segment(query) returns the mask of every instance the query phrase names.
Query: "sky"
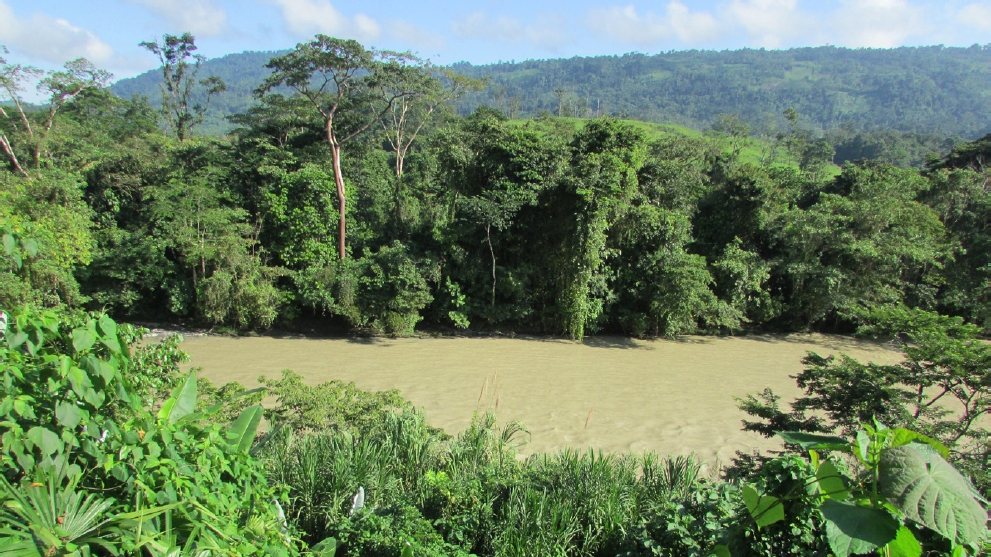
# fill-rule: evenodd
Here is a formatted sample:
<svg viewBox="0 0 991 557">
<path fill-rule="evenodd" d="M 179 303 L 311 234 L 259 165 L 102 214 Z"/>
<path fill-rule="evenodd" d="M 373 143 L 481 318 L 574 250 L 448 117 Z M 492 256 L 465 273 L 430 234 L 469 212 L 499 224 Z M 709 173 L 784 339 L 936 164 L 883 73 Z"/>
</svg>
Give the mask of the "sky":
<svg viewBox="0 0 991 557">
<path fill-rule="evenodd" d="M 931 45 L 966 46 L 991 43 L 991 0 L 619 0 L 484 0 L 473 2 L 447 0 L 409 1 L 371 0 L 0 0 L 0 43 L 9 50 L 5 60 L 52 70 L 69 60 L 83 56 L 121 79 L 158 67 L 158 59 L 137 44 L 188 31 L 195 35 L 199 53 L 210 58 L 248 50 L 288 49 L 318 33 L 358 40 L 370 47 L 413 52 L 438 64 L 466 61 L 476 64 L 504 61 L 692 49 L 786 48 L 806 46 L 887 47 Z"/>
</svg>

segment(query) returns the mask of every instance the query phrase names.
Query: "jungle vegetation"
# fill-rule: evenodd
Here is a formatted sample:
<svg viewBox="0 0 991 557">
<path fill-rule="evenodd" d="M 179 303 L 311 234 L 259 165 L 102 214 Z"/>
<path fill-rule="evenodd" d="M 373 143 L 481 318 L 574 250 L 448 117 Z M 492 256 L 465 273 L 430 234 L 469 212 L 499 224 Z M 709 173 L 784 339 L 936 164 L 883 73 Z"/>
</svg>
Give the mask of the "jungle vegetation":
<svg viewBox="0 0 991 557">
<path fill-rule="evenodd" d="M 0 59 L 0 150 L 0 310 L 4 311 L 0 349 L 0 555 L 596 555 L 974 555 L 987 550 L 989 344 L 988 175 L 989 136 L 926 157 L 917 169 L 877 156 L 834 165 L 837 146 L 791 106 L 781 112 L 785 127 L 771 138 L 754 138 L 741 117 L 727 114 L 708 133 L 612 118 L 513 117 L 486 106 L 460 117 L 450 105 L 482 90 L 483 84 L 401 53 L 372 51 L 355 42 L 320 36 L 266 62 L 270 73 L 254 91 L 255 104 L 229 119 L 235 130 L 221 138 L 196 133 L 207 121 L 206 99 L 231 87 L 196 58 L 193 36 L 168 36 L 145 47 L 161 55 L 164 83 L 159 98 L 120 99 L 105 88 L 110 77 L 82 59 L 48 74 Z M 893 367 L 809 355 L 797 380 L 805 395 L 784 408 L 771 390 L 739 401 L 747 429 L 785 439 L 784 453 L 744 456 L 712 476 L 694 458 L 576 453 L 515 458 L 526 428 L 482 412 L 456 436 L 434 429 L 397 392 L 369 393 L 336 381 L 311 388 L 289 370 L 253 389 L 237 385 L 213 386 L 184 371 L 178 336 L 150 345 L 127 320 L 178 320 L 236 331 L 335 324 L 355 331 L 402 335 L 426 326 L 436 330 L 529 331 L 575 338 L 600 330 L 640 336 L 780 330 L 838 330 L 898 340 L 906 360 Z M 49 100 L 40 110 L 23 103 L 23 89 L 36 81 Z"/>
</svg>

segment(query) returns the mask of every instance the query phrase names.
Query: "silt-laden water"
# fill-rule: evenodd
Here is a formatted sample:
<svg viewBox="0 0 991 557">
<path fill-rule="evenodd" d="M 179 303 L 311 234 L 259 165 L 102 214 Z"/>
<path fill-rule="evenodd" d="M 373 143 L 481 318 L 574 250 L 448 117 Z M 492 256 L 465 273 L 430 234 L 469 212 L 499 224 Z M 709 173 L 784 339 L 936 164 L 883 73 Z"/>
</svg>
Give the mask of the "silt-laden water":
<svg viewBox="0 0 991 557">
<path fill-rule="evenodd" d="M 423 409 L 429 423 L 454 434 L 468 426 L 473 414 L 495 407 L 500 423 L 520 419 L 533 435 L 522 453 L 555 452 L 566 447 L 601 449 L 608 452 L 640 452 L 646 449 L 673 455 L 695 452 L 704 459 L 728 463 L 736 451 L 780 447 L 779 443 L 741 430 L 743 415 L 733 399 L 771 387 L 788 402 L 800 393 L 791 377 L 802 370 L 801 358 L 810 350 L 824 355 L 846 353 L 860 360 L 888 364 L 901 361 L 900 353 L 884 345 L 842 337 L 815 335 L 734 337 L 689 337 L 679 340 L 634 340 L 616 337 L 592 337 L 582 343 L 552 339 L 468 338 L 334 339 L 204 336 L 185 339 L 181 347 L 192 355 L 191 365 L 203 367 L 202 375 L 219 384 L 234 380 L 252 388 L 260 375 L 278 378 L 282 369 L 293 369 L 310 385 L 334 379 L 352 381 L 365 390 L 399 389 L 404 397 Z"/>
</svg>

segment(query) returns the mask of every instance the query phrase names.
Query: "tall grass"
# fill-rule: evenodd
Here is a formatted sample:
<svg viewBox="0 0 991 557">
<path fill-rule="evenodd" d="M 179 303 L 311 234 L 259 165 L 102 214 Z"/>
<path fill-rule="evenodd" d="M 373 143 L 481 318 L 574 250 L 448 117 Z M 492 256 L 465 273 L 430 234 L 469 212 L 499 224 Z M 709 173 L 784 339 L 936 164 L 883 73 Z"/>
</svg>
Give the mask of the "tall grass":
<svg viewBox="0 0 991 557">
<path fill-rule="evenodd" d="M 290 426 L 278 432 L 263 450 L 271 481 L 288 489 L 287 516 L 301 538 L 311 544 L 332 536 L 340 542 L 337 556 L 394 557 L 408 542 L 415 555 L 536 557 L 552 556 L 605 557 L 646 555 L 703 557 L 748 515 L 736 484 L 704 476 L 702 464 L 696 456 L 622 455 L 568 449 L 558 453 L 519 458 L 516 450 L 528 441 L 528 431 L 519 423 L 500 424 L 492 411 L 476 415 L 469 427 L 453 438 L 429 426 L 420 411 L 388 397 L 351 392 L 344 396 L 324 385 L 324 397 L 289 376 L 279 397 L 291 408 L 271 415 L 288 419 Z M 794 521 L 747 533 L 734 555 L 818 554 L 826 546 L 813 512 L 794 512 Z M 757 481 L 768 493 L 808 479 L 809 466 L 799 459 L 761 468 L 766 477 Z M 353 510 L 353 499 L 362 488 L 365 507 Z M 335 407 L 352 403 L 362 409 Z"/>
<path fill-rule="evenodd" d="M 362 547 L 342 548 L 342 555 L 372 555 L 387 542 L 364 530 L 385 528 L 396 533 L 398 516 L 420 532 L 427 523 L 448 552 L 511 557 L 561 555 L 587 556 L 635 554 L 646 548 L 641 537 L 646 517 L 667 500 L 688 497 L 700 482 L 701 463 L 693 456 L 662 458 L 651 452 L 638 457 L 568 449 L 557 454 L 518 459 L 516 451 L 527 439 L 528 432 L 518 423 L 499 424 L 493 412 L 477 415 L 470 426 L 452 439 L 429 427 L 420 412 L 408 408 L 382 413 L 377 423 L 296 433 L 284 429 L 270 443 L 265 452 L 273 481 L 289 488 L 289 503 L 286 513 L 310 544 L 329 536 L 361 540 Z M 351 517 L 352 499 L 360 487 L 365 493 L 365 509 Z M 431 554 L 440 548 L 419 547 L 420 553 Z"/>
</svg>

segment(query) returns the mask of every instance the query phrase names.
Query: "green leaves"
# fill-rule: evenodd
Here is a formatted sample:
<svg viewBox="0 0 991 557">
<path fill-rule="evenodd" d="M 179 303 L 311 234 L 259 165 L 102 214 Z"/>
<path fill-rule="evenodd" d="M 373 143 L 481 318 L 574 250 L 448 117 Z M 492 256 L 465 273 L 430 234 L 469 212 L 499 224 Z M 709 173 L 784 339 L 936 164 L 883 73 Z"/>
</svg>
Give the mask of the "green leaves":
<svg viewBox="0 0 991 557">
<path fill-rule="evenodd" d="M 911 531 L 911 530 L 904 526 L 900 526 L 895 539 L 888 543 L 886 547 L 889 557 L 921 557 L 922 551 L 922 546 Z"/>
<path fill-rule="evenodd" d="M 193 413 L 196 404 L 197 390 L 195 374 L 191 372 L 187 376 L 183 382 L 173 391 L 172 396 L 163 405 L 158 414 L 158 418 L 172 424 L 186 416 Z"/>
<path fill-rule="evenodd" d="M 850 443 L 842 437 L 813 434 L 801 432 L 790 431 L 777 433 L 785 442 L 798 445 L 807 450 L 819 450 L 823 449 L 842 450 L 849 451 Z"/>
<path fill-rule="evenodd" d="M 743 498 L 749 512 L 759 528 L 762 528 L 779 521 L 784 520 L 784 508 L 779 499 L 775 497 L 766 495 L 761 495 L 753 488 L 749 486 L 743 486 Z"/>
<path fill-rule="evenodd" d="M 715 545 L 707 557 L 732 557 L 728 547 L 724 545 Z"/>
<path fill-rule="evenodd" d="M 846 557 L 850 555 L 868 553 L 886 545 L 896 538 L 899 527 L 898 522 L 884 510 L 861 507 L 853 504 L 827 500 L 820 509 L 826 521 L 826 533 L 830 547 L 837 557 Z"/>
<path fill-rule="evenodd" d="M 957 544 L 971 544 L 979 542 L 987 536 L 987 513 L 974 496 L 974 490 L 967 479 L 935 452 L 923 449 L 918 445 L 910 444 L 884 451 L 880 459 L 879 470 L 880 488 L 885 497 L 909 518 L 937 532 Z"/>
<path fill-rule="evenodd" d="M 834 464 L 827 460 L 820 465 L 816 473 L 816 477 L 820 488 L 820 493 L 825 497 L 839 501 L 847 499 L 850 493 L 844 484 L 842 476 Z"/>
<path fill-rule="evenodd" d="M 69 429 L 75 428 L 80 422 L 82 418 L 82 413 L 77 405 L 70 402 L 59 402 L 56 406 L 56 417 L 62 426 Z"/>
<path fill-rule="evenodd" d="M 35 446 L 39 448 L 43 456 L 47 457 L 61 450 L 64 445 L 56 433 L 46 428 L 37 426 L 30 429 L 27 433 L 27 437 Z"/>
<path fill-rule="evenodd" d="M 244 409 L 231 426 L 230 432 L 228 437 L 239 451 L 248 451 L 251 447 L 253 443 L 257 429 L 263 414 L 263 409 L 261 405 L 255 405 Z"/>
<path fill-rule="evenodd" d="M 84 328 L 77 328 L 72 331 L 72 341 L 73 347 L 76 352 L 81 352 L 90 349 L 96 342 L 96 335 L 91 331 Z"/>
<path fill-rule="evenodd" d="M 331 537 L 323 540 L 314 545 L 311 549 L 311 553 L 319 557 L 335 557 L 339 544 L 335 538 Z"/>
</svg>

